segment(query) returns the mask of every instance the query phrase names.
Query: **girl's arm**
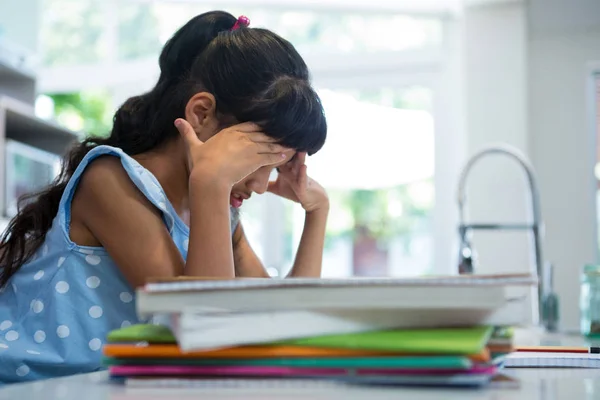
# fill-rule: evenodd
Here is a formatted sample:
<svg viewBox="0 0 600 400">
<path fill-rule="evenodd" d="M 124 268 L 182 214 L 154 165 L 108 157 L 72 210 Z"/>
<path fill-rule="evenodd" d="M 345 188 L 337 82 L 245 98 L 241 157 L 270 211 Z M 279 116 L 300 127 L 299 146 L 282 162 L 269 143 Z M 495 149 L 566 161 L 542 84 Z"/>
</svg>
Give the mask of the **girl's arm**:
<svg viewBox="0 0 600 400">
<path fill-rule="evenodd" d="M 328 211 L 328 207 L 306 213 L 305 225 L 294 264 L 287 277 L 320 277 L 322 266 L 322 258 L 324 243 L 325 233 Z M 236 276 L 251 277 L 261 277 L 268 278 L 269 276 L 260 260 L 251 247 L 243 231 L 241 222 L 236 229 L 233 236 L 233 251 Z"/>
<path fill-rule="evenodd" d="M 326 226 L 329 206 L 317 210 L 306 213 L 305 222 L 303 231 L 294 264 L 288 276 L 293 277 L 320 277 L 322 268 L 322 264 Z"/>
<path fill-rule="evenodd" d="M 197 177 L 191 176 L 189 186 L 190 216 L 190 235 L 185 275 L 196 276 L 234 278 L 235 274 L 230 225 L 230 211 L 229 204 L 230 188 L 217 180 L 213 181 L 208 180 L 201 176 Z"/>
<path fill-rule="evenodd" d="M 307 175 L 307 166 L 305 165 L 306 153 L 299 152 L 289 163 L 278 168 L 279 173 L 276 181 L 269 183 L 268 191 L 274 194 L 301 204 L 306 212 L 304 228 L 294 264 L 288 276 L 293 277 L 320 277 L 321 271 L 327 219 L 329 211 L 329 199 L 324 188 Z"/>
</svg>

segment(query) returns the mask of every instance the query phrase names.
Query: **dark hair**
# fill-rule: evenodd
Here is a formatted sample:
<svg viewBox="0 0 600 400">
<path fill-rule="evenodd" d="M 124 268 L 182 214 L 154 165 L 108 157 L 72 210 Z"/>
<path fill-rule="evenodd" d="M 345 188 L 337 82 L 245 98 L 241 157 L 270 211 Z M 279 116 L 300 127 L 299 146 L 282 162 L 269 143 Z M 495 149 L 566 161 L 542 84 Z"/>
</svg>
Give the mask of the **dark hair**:
<svg viewBox="0 0 600 400">
<path fill-rule="evenodd" d="M 10 278 L 42 245 L 56 215 L 61 197 L 68 182 L 77 167 L 88 152 L 96 146 L 107 145 L 121 148 L 127 154 L 134 155 L 151 150 L 178 136 L 178 132 L 173 124 L 174 119 L 184 117 L 186 104 L 195 93 L 206 90 L 215 96 L 217 115 L 234 118 L 238 122 L 255 122 L 269 135 L 288 147 L 311 154 L 319 150 L 325 142 L 327 127 L 320 99 L 310 84 L 308 69 L 304 61 L 290 43 L 269 30 L 244 27 L 231 31 L 237 19 L 227 12 L 215 11 L 196 16 L 178 30 L 165 45 L 159 58 L 160 74 L 157 84 L 150 92 L 129 99 L 116 111 L 110 136 L 106 138 L 90 137 L 75 146 L 65 157 L 60 175 L 53 184 L 41 192 L 20 199 L 18 216 L 12 219 L 0 241 L 0 287 L 6 285 Z"/>
</svg>

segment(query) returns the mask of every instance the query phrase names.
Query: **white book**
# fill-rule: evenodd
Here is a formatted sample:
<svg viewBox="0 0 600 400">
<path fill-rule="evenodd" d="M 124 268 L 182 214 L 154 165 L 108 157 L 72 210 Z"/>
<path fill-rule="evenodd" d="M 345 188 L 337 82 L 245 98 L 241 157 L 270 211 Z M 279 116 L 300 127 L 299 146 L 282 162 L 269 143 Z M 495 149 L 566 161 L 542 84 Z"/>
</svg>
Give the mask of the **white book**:
<svg viewBox="0 0 600 400">
<path fill-rule="evenodd" d="M 493 309 L 475 309 L 471 308 L 457 309 L 406 309 L 308 310 L 278 311 L 238 313 L 194 313 L 185 309 L 180 313 L 172 314 L 170 324 L 181 348 L 185 351 L 244 345 L 260 344 L 292 339 L 324 335 L 357 333 L 376 330 L 395 329 L 449 327 L 464 327 L 482 325 L 511 326 L 525 326 L 531 323 L 525 304 L 529 300 L 525 298 L 505 302 L 503 306 Z"/>
<path fill-rule="evenodd" d="M 138 290 L 137 301 L 138 312 L 142 317 L 157 313 L 178 313 L 185 308 L 189 312 L 236 312 L 335 309 L 367 310 L 380 309 L 463 309 L 488 310 L 500 307 L 509 299 L 525 296 L 529 287 L 536 282 L 531 276 L 511 275 L 496 277 L 463 277 L 392 279 L 370 278 L 346 279 L 252 279 L 179 281 L 147 284 L 143 289 Z M 510 293 L 506 289 L 513 289 Z"/>
<path fill-rule="evenodd" d="M 464 275 L 428 276 L 405 278 L 382 278 L 362 277 L 340 278 L 295 278 L 283 279 L 261 278 L 240 278 L 230 279 L 185 277 L 157 279 L 151 281 L 144 286 L 143 290 L 147 292 L 169 292 L 223 290 L 223 289 L 240 290 L 258 288 L 278 288 L 293 287 L 297 288 L 318 287 L 356 287 L 360 286 L 377 287 L 388 287 L 425 286 L 429 287 L 444 286 L 454 286 L 458 287 L 473 286 L 530 286 L 537 283 L 537 279 L 530 274 L 503 274 L 501 275 Z"/>
</svg>

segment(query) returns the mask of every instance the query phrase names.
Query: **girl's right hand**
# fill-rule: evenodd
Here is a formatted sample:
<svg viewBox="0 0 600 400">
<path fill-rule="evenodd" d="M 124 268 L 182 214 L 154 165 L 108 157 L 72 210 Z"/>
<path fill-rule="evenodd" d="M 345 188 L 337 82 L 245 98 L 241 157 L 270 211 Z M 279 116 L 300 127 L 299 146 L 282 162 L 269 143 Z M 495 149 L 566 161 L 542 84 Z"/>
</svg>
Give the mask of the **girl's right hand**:
<svg viewBox="0 0 600 400">
<path fill-rule="evenodd" d="M 255 171 L 264 166 L 282 163 L 287 157 L 284 152 L 289 149 L 275 143 L 274 139 L 270 138 L 260 131 L 260 127 L 252 123 L 243 123 L 222 130 L 205 142 L 200 141 L 191 125 L 184 119 L 175 119 L 175 125 L 182 136 L 188 152 L 188 164 L 190 171 L 190 179 L 208 180 L 212 183 L 223 183 L 230 187 Z"/>
</svg>

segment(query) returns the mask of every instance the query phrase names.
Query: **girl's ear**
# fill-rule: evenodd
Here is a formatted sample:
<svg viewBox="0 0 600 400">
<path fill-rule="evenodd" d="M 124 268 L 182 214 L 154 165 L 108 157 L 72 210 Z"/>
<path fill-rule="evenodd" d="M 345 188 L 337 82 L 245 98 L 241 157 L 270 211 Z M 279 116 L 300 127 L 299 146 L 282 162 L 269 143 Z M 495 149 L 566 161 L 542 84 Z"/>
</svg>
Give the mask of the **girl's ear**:
<svg viewBox="0 0 600 400">
<path fill-rule="evenodd" d="M 219 123 L 216 117 L 216 101 L 214 96 L 207 92 L 200 92 L 191 97 L 186 106 L 185 111 L 185 118 L 192 127 L 198 136 L 200 140 L 204 142 L 218 132 Z"/>
</svg>

